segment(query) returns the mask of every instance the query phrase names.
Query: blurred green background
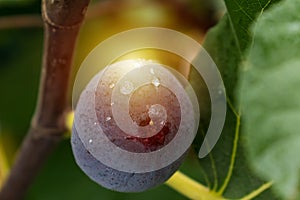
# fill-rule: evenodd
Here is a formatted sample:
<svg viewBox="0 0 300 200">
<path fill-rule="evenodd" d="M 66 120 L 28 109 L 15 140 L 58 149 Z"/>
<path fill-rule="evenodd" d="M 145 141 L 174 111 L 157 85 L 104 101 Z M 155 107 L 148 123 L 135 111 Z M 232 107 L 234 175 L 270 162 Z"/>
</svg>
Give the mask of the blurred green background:
<svg viewBox="0 0 300 200">
<path fill-rule="evenodd" d="M 18 148 L 30 125 L 31 116 L 34 112 L 38 89 L 41 66 L 43 43 L 43 29 L 40 14 L 40 1 L 34 0 L 0 0 L 0 111 L 0 184 L 7 167 L 11 166 Z M 223 13 L 223 8 L 221 2 L 217 1 L 194 0 L 176 1 L 180 4 L 175 5 L 166 0 L 120 0 L 116 1 L 93 1 L 89 8 L 86 20 L 81 30 L 74 57 L 74 69 L 72 75 L 73 79 L 80 64 L 87 54 L 100 42 L 112 35 L 131 28 L 147 26 L 155 26 L 171 28 L 189 35 L 198 41 L 202 41 L 208 26 L 216 22 Z M 75 163 L 71 150 L 69 139 L 64 139 L 46 163 L 28 192 L 26 199 L 34 200 L 39 199 L 47 200 L 54 199 L 159 199 L 169 198 L 174 200 L 186 198 L 164 185 L 143 193 L 130 194 L 113 192 L 105 189 L 91 181 L 79 168 Z M 192 152 L 180 169 L 197 180 L 201 180 L 201 172 L 198 166 L 199 162 Z"/>
</svg>

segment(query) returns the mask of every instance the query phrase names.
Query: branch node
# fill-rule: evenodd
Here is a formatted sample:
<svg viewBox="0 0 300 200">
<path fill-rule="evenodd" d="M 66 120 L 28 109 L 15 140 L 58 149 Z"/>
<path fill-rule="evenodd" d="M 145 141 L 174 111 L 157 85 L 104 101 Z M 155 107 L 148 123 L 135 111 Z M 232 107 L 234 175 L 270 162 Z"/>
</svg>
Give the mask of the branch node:
<svg viewBox="0 0 300 200">
<path fill-rule="evenodd" d="M 43 0 L 42 5 L 42 16 L 45 23 L 54 28 L 62 30 L 69 30 L 78 29 L 81 25 L 88 7 L 86 3 L 87 1 L 78 1 L 79 6 L 74 8 L 71 6 L 75 4 L 78 2 L 70 4 L 67 0 L 57 1 L 53 0 L 49 1 Z M 80 12 L 75 13 L 75 12 L 71 13 L 65 12 L 68 10 L 75 9 L 73 10 L 77 9 L 80 8 Z M 81 6 L 82 2 L 85 6 Z M 66 16 L 69 20 L 65 20 Z M 67 21 L 71 22 L 67 24 Z M 48 12 L 49 9 L 49 14 Z"/>
</svg>

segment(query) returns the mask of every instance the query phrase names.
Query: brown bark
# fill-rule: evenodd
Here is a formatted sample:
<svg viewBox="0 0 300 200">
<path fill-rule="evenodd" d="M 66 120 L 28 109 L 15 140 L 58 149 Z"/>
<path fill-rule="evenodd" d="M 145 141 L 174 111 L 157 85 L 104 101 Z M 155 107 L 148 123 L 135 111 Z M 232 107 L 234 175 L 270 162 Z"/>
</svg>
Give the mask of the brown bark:
<svg viewBox="0 0 300 200">
<path fill-rule="evenodd" d="M 77 36 L 87 8 L 89 0 L 43 0 L 42 5 L 42 9 L 45 32 L 44 43 L 44 52 L 40 86 L 38 101 L 35 114 L 32 120 L 32 123 L 27 135 L 23 142 L 17 158 L 11 170 L 10 175 L 0 191 L 0 200 L 15 200 L 24 198 L 26 192 L 31 183 L 44 162 L 55 147 L 62 137 L 65 130 L 65 114 L 67 110 L 67 92 L 71 68 L 72 58 Z"/>
</svg>

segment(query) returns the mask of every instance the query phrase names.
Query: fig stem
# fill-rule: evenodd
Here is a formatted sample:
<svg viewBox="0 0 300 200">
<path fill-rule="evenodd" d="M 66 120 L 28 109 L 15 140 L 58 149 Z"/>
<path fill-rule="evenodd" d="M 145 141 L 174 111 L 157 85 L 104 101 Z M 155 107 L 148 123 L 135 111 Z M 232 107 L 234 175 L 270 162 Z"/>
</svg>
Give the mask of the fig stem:
<svg viewBox="0 0 300 200">
<path fill-rule="evenodd" d="M 42 0 L 42 10 L 45 33 L 44 40 L 44 50 L 41 77 L 40 87 L 37 106 L 32 121 L 31 126 L 22 144 L 17 157 L 7 178 L 0 192 L 0 200 L 13 200 L 24 199 L 27 190 L 45 161 L 49 155 L 63 137 L 63 135 L 66 129 L 65 124 L 65 119 L 68 108 L 68 89 L 73 53 L 78 33 L 83 20 L 90 0 Z"/>
<path fill-rule="evenodd" d="M 177 171 L 166 183 L 167 185 L 180 193 L 185 196 L 191 199 L 198 200 L 223 200 L 225 199 L 221 196 L 210 190 L 210 189 L 194 180 L 180 172 L 181 171 Z"/>
</svg>

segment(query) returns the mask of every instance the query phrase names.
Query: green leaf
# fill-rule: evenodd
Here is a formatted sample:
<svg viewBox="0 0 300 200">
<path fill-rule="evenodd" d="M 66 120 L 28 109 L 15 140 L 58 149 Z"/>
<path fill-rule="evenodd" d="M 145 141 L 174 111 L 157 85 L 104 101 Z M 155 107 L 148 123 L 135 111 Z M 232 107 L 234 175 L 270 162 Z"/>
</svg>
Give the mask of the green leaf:
<svg viewBox="0 0 300 200">
<path fill-rule="evenodd" d="M 235 92 L 237 84 L 239 67 L 244 61 L 245 49 L 252 44 L 252 36 L 249 28 L 263 12 L 278 1 L 259 1 L 230 0 L 226 1 L 227 13 L 215 28 L 210 30 L 205 41 L 204 46 L 216 63 L 219 69 L 223 79 L 229 101 L 227 115 L 225 125 L 221 137 L 212 152 L 211 156 L 200 160 L 201 165 L 207 176 L 211 187 L 222 193 L 224 192 L 224 196 L 231 199 L 236 198 L 240 198 L 254 191 L 262 186 L 267 181 L 262 181 L 258 176 L 254 174 L 247 161 L 247 155 L 244 151 L 244 134 L 239 132 L 239 118 L 244 116 L 239 116 L 239 106 L 235 104 Z M 254 199 L 277 199 L 269 189 Z M 229 167 L 233 167 L 232 175 L 228 175 Z"/>
<path fill-rule="evenodd" d="M 232 29 L 232 33 L 236 41 L 238 49 L 242 54 L 246 48 L 252 40 L 251 34 L 249 31 L 249 25 L 253 23 L 256 19 L 256 17 L 263 13 L 266 8 L 272 4 L 276 2 L 278 2 L 278 0 L 255 0 L 251 1 L 241 0 L 225 0 L 228 12 L 230 24 Z"/>
<path fill-rule="evenodd" d="M 249 168 L 246 156 L 243 150 L 244 142 L 242 133 L 236 134 L 237 117 L 228 106 L 226 119 L 222 134 L 217 144 L 214 148 L 210 156 L 200 160 L 200 164 L 208 177 L 210 183 L 210 187 L 219 191 L 222 187 L 227 176 L 232 155 L 234 141 L 235 137 L 240 136 L 237 144 L 236 155 L 234 156 L 235 162 L 232 175 L 228 185 L 225 189 L 224 196 L 231 199 L 239 199 L 255 190 L 265 183 L 265 182 L 253 174 Z M 210 31 L 204 45 L 217 64 L 221 73 L 229 98 L 233 99 L 237 78 L 238 65 L 241 59 L 241 54 L 238 52 L 235 38 L 234 38 L 228 15 L 226 15 L 218 25 Z M 269 190 L 256 197 L 261 200 L 270 199 L 276 199 Z M 238 112 L 236 108 L 234 112 Z M 223 38 L 227 35 L 226 39 Z"/>
<path fill-rule="evenodd" d="M 249 50 L 249 54 L 245 68 L 241 73 L 242 77 L 240 84 L 239 90 L 243 108 L 244 120 L 244 129 L 247 141 L 247 149 L 250 159 L 257 173 L 266 179 L 275 181 L 275 191 L 283 197 L 287 199 L 300 199 L 300 159 L 299 155 L 300 147 L 300 95 L 299 91 L 300 79 L 300 0 L 291 0 L 283 2 L 278 6 L 262 15 L 257 24 L 253 27 L 253 32 L 255 36 L 253 46 Z"/>
</svg>

